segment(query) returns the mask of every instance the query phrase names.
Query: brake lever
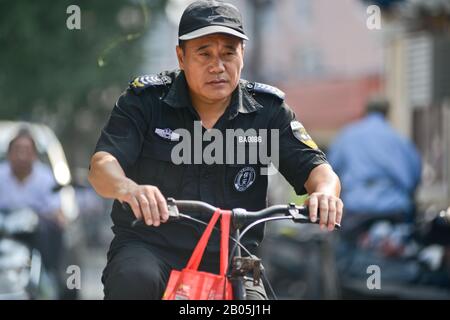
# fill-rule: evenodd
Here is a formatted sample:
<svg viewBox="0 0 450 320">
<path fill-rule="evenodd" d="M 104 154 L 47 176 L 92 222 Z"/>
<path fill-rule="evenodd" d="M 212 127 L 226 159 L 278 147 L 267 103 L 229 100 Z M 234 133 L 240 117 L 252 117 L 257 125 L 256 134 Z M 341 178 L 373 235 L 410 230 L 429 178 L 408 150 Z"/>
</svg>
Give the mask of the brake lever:
<svg viewBox="0 0 450 320">
<path fill-rule="evenodd" d="M 169 217 L 169 219 L 173 220 L 177 220 L 181 218 L 180 215 L 179 211 L 174 199 L 172 198 L 168 198 L 167 201 Z"/>
</svg>

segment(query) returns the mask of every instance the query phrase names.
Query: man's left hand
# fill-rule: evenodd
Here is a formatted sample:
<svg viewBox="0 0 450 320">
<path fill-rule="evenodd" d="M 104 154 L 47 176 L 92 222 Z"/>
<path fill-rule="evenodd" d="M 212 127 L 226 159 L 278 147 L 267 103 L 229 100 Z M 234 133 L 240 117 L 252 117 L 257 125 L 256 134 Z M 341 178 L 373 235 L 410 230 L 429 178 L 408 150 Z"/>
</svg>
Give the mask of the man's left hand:
<svg viewBox="0 0 450 320">
<path fill-rule="evenodd" d="M 318 213 L 320 213 L 320 227 L 323 231 L 326 227 L 330 231 L 334 230 L 336 223 L 340 225 L 343 213 L 343 203 L 341 199 L 335 196 L 319 192 L 316 192 L 311 194 L 308 198 L 305 203 L 309 208 L 309 214 L 311 222 L 316 222 L 318 218 Z"/>
</svg>

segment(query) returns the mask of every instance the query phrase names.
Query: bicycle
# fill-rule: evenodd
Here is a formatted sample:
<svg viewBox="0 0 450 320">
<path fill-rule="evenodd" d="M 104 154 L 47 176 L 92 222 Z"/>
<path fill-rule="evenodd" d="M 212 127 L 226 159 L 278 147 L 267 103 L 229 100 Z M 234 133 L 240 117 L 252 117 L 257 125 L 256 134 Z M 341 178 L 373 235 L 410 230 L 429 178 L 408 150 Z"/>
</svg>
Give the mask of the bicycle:
<svg viewBox="0 0 450 320">
<path fill-rule="evenodd" d="M 243 236 L 256 225 L 267 222 L 281 220 L 291 220 L 295 223 L 300 223 L 319 224 L 319 220 L 312 222 L 308 216 L 308 207 L 293 204 L 283 205 L 274 205 L 259 211 L 251 212 L 241 208 L 237 208 L 230 210 L 222 210 L 202 201 L 180 200 L 176 200 L 168 197 L 167 201 L 169 216 L 169 221 L 175 221 L 181 219 L 187 219 L 204 225 L 208 224 L 192 217 L 188 214 L 191 213 L 213 215 L 217 210 L 231 212 L 231 225 L 234 234 L 230 238 L 234 244 L 229 256 L 229 264 L 231 267 L 228 272 L 228 276 L 232 284 L 234 300 L 246 300 L 246 292 L 244 286 L 245 276 L 251 273 L 253 276 L 254 285 L 259 285 L 261 279 L 265 281 L 272 297 L 277 300 L 276 295 L 270 283 L 264 273 L 264 268 L 260 259 L 251 254 L 241 243 Z M 132 222 L 132 227 L 145 223 L 141 220 L 137 219 Z M 243 258 L 241 249 L 249 255 Z M 341 225 L 336 223 L 335 228 L 340 230 Z M 239 230 L 245 226 L 242 232 Z"/>
</svg>

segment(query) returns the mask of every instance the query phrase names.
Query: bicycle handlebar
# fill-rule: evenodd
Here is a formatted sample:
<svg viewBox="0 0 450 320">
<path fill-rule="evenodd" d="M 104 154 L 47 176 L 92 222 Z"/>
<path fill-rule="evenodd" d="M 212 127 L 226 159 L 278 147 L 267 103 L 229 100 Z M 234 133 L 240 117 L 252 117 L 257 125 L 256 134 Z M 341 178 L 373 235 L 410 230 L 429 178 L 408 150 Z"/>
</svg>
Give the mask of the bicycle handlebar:
<svg viewBox="0 0 450 320">
<path fill-rule="evenodd" d="M 252 212 L 239 208 L 232 209 L 232 221 L 234 227 L 239 228 L 244 225 L 262 219 L 281 214 L 291 217 L 294 222 L 299 223 L 313 223 L 308 216 L 309 214 L 308 207 L 304 206 L 297 206 L 293 203 L 288 205 L 276 205 L 257 211 Z M 182 200 L 176 200 L 168 197 L 167 202 L 169 214 L 169 219 L 176 220 L 181 218 L 180 212 L 184 214 L 201 213 L 199 214 L 212 215 L 218 208 L 202 201 Z M 143 220 L 137 219 L 132 222 L 133 227 L 141 223 Z M 336 223 L 335 228 L 340 230 L 341 225 Z M 319 219 L 314 224 L 320 224 Z M 129 208 L 129 204 L 125 206 Z"/>
</svg>

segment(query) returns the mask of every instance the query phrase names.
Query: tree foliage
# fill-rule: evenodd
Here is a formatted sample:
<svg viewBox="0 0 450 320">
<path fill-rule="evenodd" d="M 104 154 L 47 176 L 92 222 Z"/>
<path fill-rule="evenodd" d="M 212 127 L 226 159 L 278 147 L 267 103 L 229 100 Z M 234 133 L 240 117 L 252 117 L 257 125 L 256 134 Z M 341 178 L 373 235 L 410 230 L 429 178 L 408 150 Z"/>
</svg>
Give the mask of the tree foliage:
<svg viewBox="0 0 450 320">
<path fill-rule="evenodd" d="M 12 1 L 0 0 L 0 119 L 37 121 L 49 124 L 61 137 L 66 148 L 75 157 L 79 147 L 73 146 L 73 142 L 85 141 L 85 154 L 89 152 L 115 100 L 133 75 L 135 75 L 144 58 L 142 46 L 146 30 L 151 27 L 151 20 L 147 16 L 157 14 L 165 5 L 165 0 L 119 1 L 108 1 L 68 0 Z M 81 11 L 81 30 L 68 30 L 66 23 L 71 14 L 65 11 L 71 5 L 77 5 Z M 99 66 L 98 60 L 103 57 L 104 66 Z"/>
</svg>

